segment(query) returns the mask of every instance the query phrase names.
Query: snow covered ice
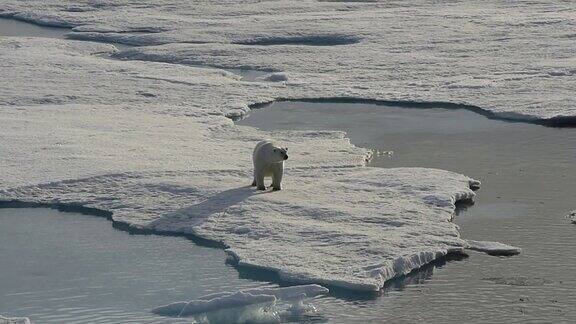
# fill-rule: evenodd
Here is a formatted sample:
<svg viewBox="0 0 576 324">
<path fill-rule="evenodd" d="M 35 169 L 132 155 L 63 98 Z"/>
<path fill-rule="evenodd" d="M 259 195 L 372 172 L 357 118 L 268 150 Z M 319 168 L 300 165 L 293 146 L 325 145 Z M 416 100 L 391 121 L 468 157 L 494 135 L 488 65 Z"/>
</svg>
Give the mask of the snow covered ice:
<svg viewBox="0 0 576 324">
<path fill-rule="evenodd" d="M 573 90 L 576 86 L 574 48 L 575 7 L 570 3 L 560 0 L 517 4 L 494 1 L 475 3 L 467 2 L 407 1 L 397 2 L 381 1 L 352 2 L 340 1 L 255 1 L 249 0 L 198 2 L 162 0 L 131 2 L 79 1 L 75 4 L 53 0 L 22 1 L 7 0 L 0 10 L 0 15 L 47 25 L 74 27 L 69 38 L 115 42 L 136 45 L 153 45 L 130 49 L 117 54 L 117 58 L 212 66 L 224 68 L 241 68 L 290 73 L 289 87 L 298 91 L 285 91 L 276 96 L 289 97 L 345 97 L 397 101 L 426 102 L 448 102 L 475 106 L 502 118 L 523 119 L 555 119 L 557 123 L 573 123 L 573 115 Z"/>
<path fill-rule="evenodd" d="M 114 220 L 135 227 L 163 232 L 191 234 L 221 243 L 237 266 L 274 270 L 286 282 L 315 283 L 369 291 L 379 290 L 386 280 L 403 275 L 449 253 L 461 252 L 472 245 L 460 237 L 457 226 L 451 222 L 456 202 L 473 199 L 477 180 L 447 171 L 416 168 L 381 169 L 365 167 L 371 151 L 351 145 L 343 132 L 297 131 L 265 132 L 235 125 L 230 118 L 242 118 L 253 104 L 285 99 L 341 97 L 390 101 L 437 102 L 471 105 L 492 116 L 538 120 L 574 116 L 572 89 L 576 88 L 573 34 L 574 10 L 562 1 L 521 7 L 495 2 L 493 6 L 458 2 L 447 6 L 435 2 L 405 1 L 401 4 L 382 2 L 294 1 L 255 2 L 251 1 L 214 1 L 212 5 L 164 1 L 146 2 L 80 2 L 76 6 L 54 0 L 21 2 L 8 0 L 0 10 L 0 15 L 47 25 L 73 27 L 68 40 L 8 37 L 0 38 L 1 70 L 0 91 L 0 161 L 2 168 L 0 199 L 53 204 L 74 204 L 111 211 Z M 293 153 L 286 166 L 285 191 L 260 193 L 250 188 L 252 147 L 263 138 L 273 138 Z M 251 69 L 270 72 L 269 76 L 252 83 L 213 67 L 229 69 Z M 115 46 L 78 39 L 147 45 L 119 51 Z M 412 28 L 412 20 L 422 24 L 421 33 Z M 531 14 L 517 14 L 516 10 L 531 10 Z"/>
</svg>

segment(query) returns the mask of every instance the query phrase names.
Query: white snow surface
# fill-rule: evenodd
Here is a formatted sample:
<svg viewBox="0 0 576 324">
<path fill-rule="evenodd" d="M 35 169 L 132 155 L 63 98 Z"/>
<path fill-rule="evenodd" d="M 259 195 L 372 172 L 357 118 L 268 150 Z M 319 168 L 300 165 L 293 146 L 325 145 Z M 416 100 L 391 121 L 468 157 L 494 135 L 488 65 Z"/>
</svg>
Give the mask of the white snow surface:
<svg viewBox="0 0 576 324">
<path fill-rule="evenodd" d="M 476 106 L 504 118 L 521 119 L 544 119 L 576 116 L 573 91 L 576 87 L 576 33 L 576 2 L 564 0 L 507 2 L 491 0 L 477 2 L 417 0 L 389 1 L 286 0 L 270 1 L 242 0 L 181 1 L 171 0 L 114 1 L 4 0 L 0 11 L 0 15 L 47 25 L 73 27 L 70 38 L 117 42 L 144 46 L 126 50 L 115 55 L 122 59 L 147 60 L 235 69 L 241 68 L 288 73 L 291 77 L 279 91 L 256 91 L 257 85 L 252 85 L 252 96 L 243 98 L 244 103 L 267 98 L 345 97 L 394 101 L 446 102 Z"/>
<path fill-rule="evenodd" d="M 23 317 L 13 317 L 11 318 L 0 315 L 0 324 L 29 324 L 31 323 L 29 318 Z"/>
<path fill-rule="evenodd" d="M 472 250 L 483 252 L 492 255 L 500 255 L 505 256 L 516 255 L 521 253 L 521 248 L 505 244 L 499 242 L 483 241 L 467 240 L 468 244 L 469 244 L 468 248 Z"/>
<path fill-rule="evenodd" d="M 178 317 L 184 317 L 204 313 L 218 311 L 228 308 L 244 307 L 256 304 L 267 304 L 276 303 L 276 301 L 294 301 L 299 302 L 304 299 L 327 294 L 329 290 L 319 285 L 304 285 L 281 288 L 257 288 L 234 292 L 227 292 L 214 294 L 203 296 L 191 301 L 173 303 L 155 308 L 152 312 L 159 315 Z"/>
<path fill-rule="evenodd" d="M 0 37 L 0 67 L 4 76 L 0 80 L 0 166 L 0 199 L 52 204 L 71 204 L 111 211 L 114 220 L 139 228 L 168 232 L 191 234 L 224 244 L 231 259 L 240 266 L 266 269 L 276 272 L 286 281 L 332 285 L 359 290 L 378 290 L 389 279 L 407 273 L 451 252 L 462 251 L 468 245 L 459 235 L 457 226 L 450 222 L 457 201 L 472 199 L 478 182 L 465 176 L 446 171 L 420 168 L 371 168 L 364 165 L 371 151 L 351 145 L 343 132 L 311 131 L 286 131 L 266 132 L 235 125 L 229 117 L 242 116 L 248 109 L 247 104 L 268 99 L 283 91 L 287 86 L 277 83 L 244 82 L 218 70 L 151 62 L 110 60 L 105 54 L 116 51 L 113 46 L 99 43 L 34 38 Z M 291 150 L 290 159 L 286 164 L 284 190 L 260 192 L 251 187 L 251 153 L 255 144 L 263 138 L 270 138 Z"/>
</svg>

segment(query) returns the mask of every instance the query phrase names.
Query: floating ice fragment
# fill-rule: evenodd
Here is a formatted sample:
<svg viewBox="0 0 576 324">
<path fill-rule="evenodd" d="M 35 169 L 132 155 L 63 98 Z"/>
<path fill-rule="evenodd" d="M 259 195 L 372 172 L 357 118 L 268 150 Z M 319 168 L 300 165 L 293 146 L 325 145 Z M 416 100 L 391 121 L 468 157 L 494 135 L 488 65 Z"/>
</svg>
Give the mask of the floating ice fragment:
<svg viewBox="0 0 576 324">
<path fill-rule="evenodd" d="M 328 289 L 318 285 L 302 285 L 282 288 L 259 288 L 251 289 L 235 292 L 226 292 L 202 296 L 197 299 L 186 302 L 177 302 L 155 308 L 152 313 L 165 316 L 181 317 L 192 316 L 199 314 L 211 312 L 217 312 L 226 309 L 234 309 L 235 314 L 240 312 L 240 308 L 256 305 L 260 305 L 268 309 L 278 301 L 295 301 L 288 310 L 289 314 L 300 313 L 310 311 L 316 311 L 316 307 L 304 303 L 304 299 L 309 298 L 328 293 Z"/>
<path fill-rule="evenodd" d="M 568 219 L 573 223 L 571 224 L 576 224 L 576 210 L 573 211 L 565 217 Z"/>
<path fill-rule="evenodd" d="M 176 302 L 154 308 L 151 312 L 158 315 L 165 316 L 179 316 L 182 311 L 188 304 L 190 302 L 181 301 L 183 302 Z"/>
<path fill-rule="evenodd" d="M 521 248 L 516 247 L 498 242 L 482 241 L 467 240 L 468 245 L 469 243 L 468 249 L 483 252 L 490 255 L 501 255 L 505 256 L 516 255 L 521 253 Z"/>
<path fill-rule="evenodd" d="M 31 323 L 29 318 L 23 317 L 16 317 L 10 318 L 0 315 L 0 324 L 29 324 Z"/>
</svg>

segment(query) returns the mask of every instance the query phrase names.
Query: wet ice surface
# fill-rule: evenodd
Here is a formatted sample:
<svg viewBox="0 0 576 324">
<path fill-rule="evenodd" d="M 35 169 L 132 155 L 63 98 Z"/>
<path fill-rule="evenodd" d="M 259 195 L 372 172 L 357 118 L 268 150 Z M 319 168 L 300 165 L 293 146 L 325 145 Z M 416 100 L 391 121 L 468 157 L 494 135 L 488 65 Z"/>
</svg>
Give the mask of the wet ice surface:
<svg viewBox="0 0 576 324">
<path fill-rule="evenodd" d="M 95 323 L 116 323 L 128 321 L 143 323 L 189 323 L 190 320 L 180 321 L 176 318 L 167 318 L 151 314 L 149 310 L 164 303 L 193 298 L 208 294 L 243 288 L 266 287 L 273 288 L 273 285 L 240 278 L 237 271 L 223 263 L 224 252 L 219 249 L 198 246 L 183 238 L 148 235 L 132 235 L 113 228 L 111 222 L 101 217 L 61 212 L 49 209 L 0 209 L 0 310 L 0 314 L 11 317 L 27 316 L 35 323 L 71 323 L 75 321 Z"/>
<path fill-rule="evenodd" d="M 25 22 L 7 18 L 0 18 L 0 36 L 10 36 L 33 37 L 63 38 L 66 33 L 70 32 L 70 28 L 52 27 L 40 26 Z"/>
<path fill-rule="evenodd" d="M 63 27 L 56 27 L 35 25 L 35 24 L 10 18 L 0 18 L 0 37 L 4 36 L 11 37 L 28 37 L 51 38 L 65 39 L 67 34 L 71 33 L 71 28 Z M 118 43 L 114 43 L 114 46 L 119 49 L 128 49 L 133 46 Z"/>
<path fill-rule="evenodd" d="M 320 305 L 329 312 L 338 312 L 338 322 L 394 321 L 411 322 L 422 319 L 434 323 L 539 322 L 575 322 L 576 279 L 573 275 L 576 259 L 575 227 L 564 217 L 574 206 L 574 184 L 576 180 L 576 129 L 557 129 L 522 123 L 512 123 L 489 119 L 465 110 L 427 109 L 414 109 L 355 104 L 283 103 L 255 111 L 238 123 L 266 129 L 334 129 L 347 131 L 353 143 L 379 150 L 370 165 L 379 167 L 410 166 L 439 167 L 460 172 L 482 180 L 482 188 L 478 193 L 475 205 L 460 211 L 455 219 L 464 238 L 505 242 L 522 248 L 522 254 L 509 258 L 494 257 L 472 252 L 470 258 L 422 273 L 401 291 L 387 291 L 384 298 L 362 301 L 348 299 L 324 301 Z"/>
</svg>

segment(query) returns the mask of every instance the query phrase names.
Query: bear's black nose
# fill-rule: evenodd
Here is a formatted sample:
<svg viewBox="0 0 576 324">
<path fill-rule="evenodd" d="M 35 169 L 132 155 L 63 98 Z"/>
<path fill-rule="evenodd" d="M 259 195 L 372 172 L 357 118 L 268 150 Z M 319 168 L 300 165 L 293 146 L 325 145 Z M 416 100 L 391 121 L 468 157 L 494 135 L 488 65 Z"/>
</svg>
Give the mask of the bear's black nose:
<svg viewBox="0 0 576 324">
<path fill-rule="evenodd" d="M 288 155 L 286 153 L 284 156 L 284 160 L 287 160 L 288 159 Z"/>
</svg>

